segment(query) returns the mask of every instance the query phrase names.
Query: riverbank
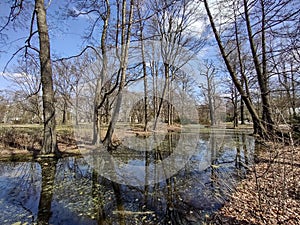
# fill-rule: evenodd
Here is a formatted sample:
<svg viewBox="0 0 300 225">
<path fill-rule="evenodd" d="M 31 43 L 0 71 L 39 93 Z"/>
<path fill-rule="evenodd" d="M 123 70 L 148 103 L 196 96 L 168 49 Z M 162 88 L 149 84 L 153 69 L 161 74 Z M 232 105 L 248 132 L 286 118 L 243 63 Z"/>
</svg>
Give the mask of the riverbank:
<svg viewBox="0 0 300 225">
<path fill-rule="evenodd" d="M 0 125 L 0 154 L 1 160 L 15 160 L 22 159 L 31 158 L 38 154 L 42 146 L 42 129 L 43 129 L 41 125 L 24 125 Z M 73 155 L 80 154 L 77 145 L 72 128 L 69 126 L 59 126 L 57 130 L 57 137 L 58 147 L 63 155 Z"/>
<path fill-rule="evenodd" d="M 42 135 L 43 129 L 42 125 L 34 124 L 22 124 L 18 125 L 6 124 L 0 124 L 0 160 L 16 160 L 22 158 L 31 158 L 39 154 L 39 152 L 42 147 Z M 78 141 L 82 138 L 78 132 L 75 134 L 74 128 L 70 125 L 61 125 L 57 127 L 57 139 L 58 147 L 62 155 L 79 155 L 83 153 L 78 148 Z M 137 126 L 133 127 L 129 127 L 124 134 L 124 130 L 118 131 L 116 133 L 113 137 L 113 142 L 116 146 L 120 144 L 125 136 L 137 136 L 143 138 L 150 136 L 152 132 L 150 131 L 143 131 L 143 126 Z M 180 131 L 180 127 L 175 125 L 171 126 L 164 124 L 159 124 L 156 132 L 176 132 Z M 84 140 L 90 142 L 92 137 L 92 127 L 87 128 L 88 140 Z M 102 138 L 104 140 L 104 135 L 106 131 L 107 127 L 103 127 Z M 86 136 L 86 130 L 83 128 L 85 134 Z M 79 135 L 79 137 L 74 137 Z"/>
<path fill-rule="evenodd" d="M 230 196 L 230 200 L 212 218 L 211 224 L 222 224 L 227 225 L 238 224 L 245 224 L 270 225 L 281 224 L 296 225 L 300 224 L 300 148 L 292 145 L 288 146 L 280 144 L 268 143 L 262 150 L 255 160 L 256 164 L 249 169 L 249 173 L 246 179 L 239 184 L 234 193 Z"/>
</svg>

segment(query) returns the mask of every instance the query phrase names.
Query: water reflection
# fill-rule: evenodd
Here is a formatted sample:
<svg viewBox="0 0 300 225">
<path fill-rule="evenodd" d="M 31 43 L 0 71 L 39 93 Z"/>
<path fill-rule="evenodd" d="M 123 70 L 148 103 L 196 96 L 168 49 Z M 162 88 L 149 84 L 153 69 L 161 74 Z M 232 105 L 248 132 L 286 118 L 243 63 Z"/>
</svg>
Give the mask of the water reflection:
<svg viewBox="0 0 300 225">
<path fill-rule="evenodd" d="M 198 151 L 199 133 L 195 132 L 180 133 L 182 134 L 175 133 L 159 134 L 154 136 L 153 141 L 155 147 L 151 149 L 148 147 L 147 142 L 143 142 L 144 139 L 133 137 L 127 139 L 126 141 L 128 145 L 123 145 L 118 146 L 117 150 L 112 152 L 110 155 L 103 146 L 89 146 L 89 154 L 84 155 L 86 161 L 103 176 L 118 183 L 133 186 L 138 186 L 151 185 L 155 183 L 163 181 L 172 176 L 182 169 L 194 154 Z M 136 148 L 137 144 L 135 144 L 140 141 L 145 144 L 142 149 Z M 209 165 L 208 159 L 200 159 L 204 162 Z"/>
<path fill-rule="evenodd" d="M 57 161 L 46 159 L 29 162 L 0 162 L 0 224 L 13 224 L 17 222 L 24 224 L 95 224 L 201 224 L 209 214 L 219 208 L 224 202 L 237 183 L 246 172 L 244 165 L 251 163 L 253 158 L 254 140 L 245 134 L 230 133 L 222 134 L 215 132 L 201 134 L 196 150 L 181 170 L 173 176 L 154 184 L 143 186 L 130 186 L 113 182 L 102 176 L 98 169 L 94 169 L 83 157 L 75 157 L 63 158 Z M 149 165 L 169 155 L 178 143 L 178 137 L 173 134 L 164 138 L 164 142 L 154 151 L 143 151 L 130 156 L 123 153 L 115 156 L 127 163 L 131 162 Z M 148 179 L 146 171 L 144 179 Z M 209 163 L 202 162 L 209 159 Z"/>
<path fill-rule="evenodd" d="M 48 158 L 40 160 L 39 159 L 39 163 L 41 167 L 42 178 L 41 187 L 40 197 L 38 207 L 38 211 L 37 220 L 38 224 L 43 225 L 49 224 L 49 222 L 52 213 L 51 208 L 53 197 L 54 184 L 55 176 L 56 172 L 57 160 L 51 159 L 46 159 Z"/>
</svg>

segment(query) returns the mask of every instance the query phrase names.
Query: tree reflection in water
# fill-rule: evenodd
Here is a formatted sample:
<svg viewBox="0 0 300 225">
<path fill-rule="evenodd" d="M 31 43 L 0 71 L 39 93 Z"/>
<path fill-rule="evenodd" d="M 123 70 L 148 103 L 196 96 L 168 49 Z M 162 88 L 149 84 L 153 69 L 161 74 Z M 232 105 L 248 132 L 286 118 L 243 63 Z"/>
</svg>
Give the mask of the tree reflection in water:
<svg viewBox="0 0 300 225">
<path fill-rule="evenodd" d="M 49 158 L 45 158 L 40 160 L 39 161 L 41 168 L 42 178 L 41 191 L 38 210 L 37 221 L 39 225 L 46 225 L 48 224 L 52 214 L 51 207 L 53 195 L 54 183 L 56 171 L 57 161 L 56 159 Z"/>
<path fill-rule="evenodd" d="M 12 224 L 18 222 L 30 224 L 82 224 L 86 225 L 95 224 L 201 224 L 209 214 L 221 207 L 236 184 L 247 171 L 244 167 L 253 161 L 254 140 L 247 135 L 234 133 L 224 134 L 221 139 L 217 131 L 201 135 L 196 152 L 191 157 L 183 169 L 173 176 L 154 184 L 143 186 L 132 186 L 116 183 L 101 176 L 98 169 L 93 168 L 81 157 L 75 157 L 63 158 L 57 161 L 48 159 L 44 159 L 37 162 L 0 162 L 0 224 Z M 147 166 L 167 157 L 171 154 L 179 141 L 175 133 L 163 137 L 163 144 L 158 146 L 154 151 L 143 151 L 134 156 L 134 160 L 139 160 L 141 164 Z M 205 168 L 203 162 L 203 157 L 210 160 Z M 149 179 L 146 171 L 144 179 Z M 118 156 L 124 157 L 124 152 Z M 128 155 L 123 161 L 128 161 Z"/>
</svg>

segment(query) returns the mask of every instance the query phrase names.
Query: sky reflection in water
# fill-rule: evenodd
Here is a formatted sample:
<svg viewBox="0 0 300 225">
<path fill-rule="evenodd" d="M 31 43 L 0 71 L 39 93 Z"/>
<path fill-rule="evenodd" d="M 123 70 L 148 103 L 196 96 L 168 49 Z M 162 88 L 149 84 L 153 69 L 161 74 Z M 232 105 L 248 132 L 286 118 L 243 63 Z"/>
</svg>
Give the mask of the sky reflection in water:
<svg viewBox="0 0 300 225">
<path fill-rule="evenodd" d="M 82 224 L 86 225 L 91 224 L 202 224 L 206 216 L 220 208 L 239 180 L 244 176 L 246 171 L 242 165 L 252 163 L 254 148 L 254 139 L 244 134 L 231 133 L 220 135 L 216 133 L 202 134 L 197 145 L 197 149 L 185 165 L 179 172 L 167 179 L 154 184 L 143 186 L 132 186 L 115 183 L 100 175 L 98 170 L 93 168 L 83 157 L 71 157 L 60 159 L 57 163 L 47 159 L 36 162 L 0 162 L 0 224 L 13 224 L 19 222 L 19 224 L 64 224 L 69 225 Z M 114 152 L 113 154 L 125 163 L 136 165 L 154 164 L 162 157 L 168 157 L 168 150 L 170 153 L 176 144 L 176 136 L 173 134 L 166 138 L 167 144 L 164 144 L 160 154 L 156 151 L 142 151 L 136 154 L 126 154 L 126 152 Z M 205 159 L 209 159 L 209 164 L 205 163 Z"/>
</svg>

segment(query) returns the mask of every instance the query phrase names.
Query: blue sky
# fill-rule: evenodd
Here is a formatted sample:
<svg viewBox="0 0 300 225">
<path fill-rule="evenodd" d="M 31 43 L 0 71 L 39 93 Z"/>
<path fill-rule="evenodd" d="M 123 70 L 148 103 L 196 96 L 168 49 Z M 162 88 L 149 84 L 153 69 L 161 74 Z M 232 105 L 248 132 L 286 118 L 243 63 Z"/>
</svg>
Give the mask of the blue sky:
<svg viewBox="0 0 300 225">
<path fill-rule="evenodd" d="M 65 20 L 58 14 L 63 14 L 63 12 L 60 8 L 62 1 L 57 0 L 53 0 L 48 10 L 49 16 L 48 21 L 50 37 L 50 42 L 52 58 L 57 57 L 66 57 L 77 54 L 81 51 L 83 44 L 82 37 L 88 25 L 86 18 L 80 18 L 76 20 Z M 7 38 L 5 44 L 0 44 L 0 89 L 9 88 L 9 82 L 3 78 L 2 73 L 7 63 L 12 56 L 20 47 L 24 46 L 25 41 L 29 35 L 29 29 L 13 29 L 9 28 L 4 32 Z M 10 6 L 5 2 L 1 0 L 0 5 L 0 17 L 6 16 L 9 14 Z M 14 65 L 16 64 L 16 60 L 13 60 L 5 72 L 13 72 Z M 31 18 L 27 16 L 24 23 L 29 26 Z M 37 46 L 37 35 L 35 35 L 35 39 L 33 39 L 32 43 Z M 0 26 L 4 25 L 0 19 L 1 24 Z"/>
<path fill-rule="evenodd" d="M 48 23 L 50 36 L 52 59 L 71 56 L 79 53 L 86 43 L 83 42 L 82 37 L 89 28 L 89 20 L 88 16 L 82 16 L 75 20 L 73 19 L 64 20 L 62 16 L 66 11 L 66 9 L 62 9 L 65 1 L 57 0 L 52 0 L 47 12 L 48 14 Z M 27 24 L 27 29 L 19 29 L 13 30 L 11 29 L 6 32 L 8 38 L 7 41 L 9 44 L 2 46 L 0 41 L 0 51 L 6 50 L 5 53 L 0 52 L 0 89 L 9 88 L 7 86 L 9 83 L 5 80 L 1 74 L 6 64 L 13 54 L 15 52 L 21 47 L 24 46 L 25 41 L 29 35 L 29 28 L 31 17 L 31 11 L 27 16 L 25 20 L 25 24 Z M 10 7 L 7 3 L 3 2 L 4 0 L 0 0 L 0 18 L 6 15 L 8 15 Z M 13 72 L 14 65 L 17 61 L 13 61 L 5 72 Z M 38 43 L 37 38 L 39 36 L 35 35 L 35 39 L 31 42 L 37 46 Z M 207 49 L 203 52 L 205 52 L 206 58 L 208 54 L 213 54 L 216 52 L 212 52 Z M 203 25 L 200 22 L 199 26 Z M 2 25 L 0 19 L 0 26 Z M 99 40 L 99 37 L 96 38 Z M 6 0 L 8 2 L 10 0 Z M 97 29 L 95 32 L 97 33 Z"/>
</svg>

